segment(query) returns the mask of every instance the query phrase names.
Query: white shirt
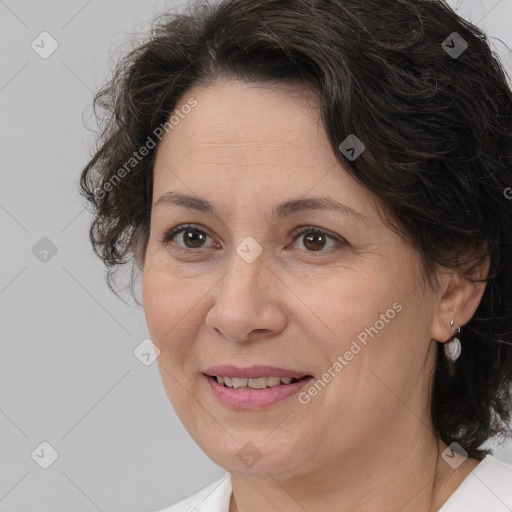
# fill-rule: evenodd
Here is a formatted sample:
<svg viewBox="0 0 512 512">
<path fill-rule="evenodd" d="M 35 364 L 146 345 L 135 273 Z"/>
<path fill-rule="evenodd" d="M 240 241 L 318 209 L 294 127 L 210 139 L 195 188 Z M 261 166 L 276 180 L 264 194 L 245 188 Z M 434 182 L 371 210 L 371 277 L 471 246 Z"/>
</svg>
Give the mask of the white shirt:
<svg viewBox="0 0 512 512">
<path fill-rule="evenodd" d="M 499 460 L 489 453 L 463 481 L 438 512 L 512 512 L 512 465 Z M 230 474 L 226 472 L 225 476 L 204 488 L 197 493 L 171 506 L 156 512 L 229 512 L 229 505 L 232 489 Z"/>
</svg>

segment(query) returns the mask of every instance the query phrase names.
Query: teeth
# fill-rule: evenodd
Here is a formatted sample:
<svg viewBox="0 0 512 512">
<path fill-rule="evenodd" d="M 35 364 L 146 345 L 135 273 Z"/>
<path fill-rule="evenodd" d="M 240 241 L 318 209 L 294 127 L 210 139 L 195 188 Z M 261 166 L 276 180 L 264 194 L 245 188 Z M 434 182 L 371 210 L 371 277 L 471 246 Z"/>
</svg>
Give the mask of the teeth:
<svg viewBox="0 0 512 512">
<path fill-rule="evenodd" d="M 267 387 L 267 379 L 266 377 L 262 377 L 260 378 L 252 379 L 248 379 L 248 387 L 250 387 L 254 389 L 263 389 Z"/>
<path fill-rule="evenodd" d="M 267 387 L 275 387 L 282 384 L 290 384 L 293 379 L 289 377 L 264 377 L 252 379 L 232 377 L 222 376 L 215 376 L 218 383 L 234 389 L 263 389 Z"/>
<path fill-rule="evenodd" d="M 248 379 L 246 378 L 232 378 L 232 387 L 235 388 L 246 387 L 247 385 Z"/>
</svg>

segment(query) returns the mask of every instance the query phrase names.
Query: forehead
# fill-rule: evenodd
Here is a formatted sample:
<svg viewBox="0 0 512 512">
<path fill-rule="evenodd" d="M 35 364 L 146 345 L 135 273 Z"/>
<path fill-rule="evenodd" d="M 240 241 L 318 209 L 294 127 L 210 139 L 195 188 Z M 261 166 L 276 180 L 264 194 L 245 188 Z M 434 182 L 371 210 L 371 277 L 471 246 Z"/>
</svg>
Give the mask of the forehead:
<svg viewBox="0 0 512 512">
<path fill-rule="evenodd" d="M 288 149 L 291 157 L 294 152 L 300 160 L 299 153 L 316 151 L 320 153 L 327 151 L 324 129 L 321 123 L 318 100 L 312 91 L 303 89 L 299 90 L 294 85 L 261 83 L 249 84 L 234 81 L 216 83 L 206 88 L 192 88 L 185 94 L 176 107 L 178 111 L 192 98 L 196 101 L 196 105 L 174 125 L 164 137 L 159 147 L 159 154 L 165 149 L 173 152 L 179 157 L 200 159 L 203 155 L 209 158 L 238 158 L 251 161 L 258 157 L 264 158 L 274 152 Z"/>
<path fill-rule="evenodd" d="M 367 202 L 369 193 L 361 188 L 345 171 L 333 152 L 321 120 L 319 102 L 313 91 L 280 84 L 248 84 L 237 82 L 222 82 L 206 88 L 191 88 L 176 106 L 178 110 L 192 98 L 198 103 L 163 137 L 159 145 L 154 172 L 154 200 L 171 190 L 203 197 L 220 198 L 219 203 L 242 203 L 266 201 L 272 197 L 272 204 L 287 197 L 318 196 L 342 197 L 344 203 L 354 207 L 362 201 Z"/>
</svg>

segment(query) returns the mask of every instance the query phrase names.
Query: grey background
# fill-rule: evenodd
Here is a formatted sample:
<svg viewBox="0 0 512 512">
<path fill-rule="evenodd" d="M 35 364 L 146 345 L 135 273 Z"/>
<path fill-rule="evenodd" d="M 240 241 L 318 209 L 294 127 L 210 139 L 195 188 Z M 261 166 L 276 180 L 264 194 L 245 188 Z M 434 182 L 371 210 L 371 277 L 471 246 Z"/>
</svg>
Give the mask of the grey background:
<svg viewBox="0 0 512 512">
<path fill-rule="evenodd" d="M 142 309 L 125 304 L 111 293 L 104 281 L 104 269 L 92 252 L 87 233 L 90 218 L 78 193 L 78 175 L 90 156 L 92 136 L 85 126 L 94 127 L 91 106 L 92 94 L 106 81 L 115 60 L 129 47 L 130 34 L 146 32 L 155 14 L 177 6 L 178 2 L 127 0 L 74 0 L 70 1 L 0 0 L 0 113 L 1 168 L 0 211 L 0 318 L 3 337 L 0 365 L 0 512 L 154 511 L 175 502 L 223 475 L 224 471 L 211 462 L 192 441 L 174 413 L 163 388 L 156 364 L 144 366 L 132 352 L 149 335 Z M 450 2 L 460 13 L 512 47 L 512 0 L 467 0 Z M 48 31 L 60 47 L 47 60 L 40 57 L 30 45 L 42 31 Z M 30 456 L 43 440 L 52 445 L 60 457 L 47 469 L 42 469 Z M 46 248 L 49 239 L 58 251 L 43 263 L 33 252 L 33 247 Z M 508 69 L 512 71 L 512 58 L 500 41 L 492 40 Z M 495 456 L 512 463 L 512 444 L 496 447 Z"/>
</svg>

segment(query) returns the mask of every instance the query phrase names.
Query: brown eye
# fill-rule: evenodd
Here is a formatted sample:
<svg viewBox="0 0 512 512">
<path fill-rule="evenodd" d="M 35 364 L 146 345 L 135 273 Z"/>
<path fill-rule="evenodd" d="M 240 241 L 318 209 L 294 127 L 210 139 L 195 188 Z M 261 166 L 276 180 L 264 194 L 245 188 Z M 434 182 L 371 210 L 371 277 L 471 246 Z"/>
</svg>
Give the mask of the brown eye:
<svg viewBox="0 0 512 512">
<path fill-rule="evenodd" d="M 179 247 L 193 250 L 202 248 L 205 241 L 209 236 L 206 232 L 193 226 L 179 226 L 167 234 L 162 243 L 167 244 L 172 241 Z M 174 242 L 174 238 L 179 240 L 181 237 L 181 243 Z M 183 235 L 180 237 L 177 235 Z"/>
<path fill-rule="evenodd" d="M 305 226 L 297 231 L 294 237 L 294 241 L 302 238 L 305 250 L 309 252 L 329 252 L 325 248 L 329 241 L 333 241 L 339 245 L 344 245 L 344 242 L 340 240 L 336 237 L 314 227 Z M 332 246 L 326 248 L 330 249 Z"/>
</svg>

